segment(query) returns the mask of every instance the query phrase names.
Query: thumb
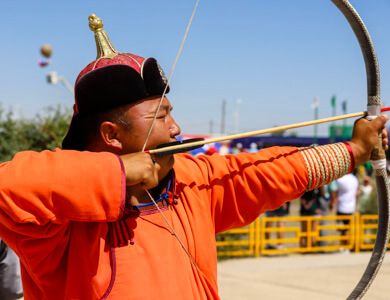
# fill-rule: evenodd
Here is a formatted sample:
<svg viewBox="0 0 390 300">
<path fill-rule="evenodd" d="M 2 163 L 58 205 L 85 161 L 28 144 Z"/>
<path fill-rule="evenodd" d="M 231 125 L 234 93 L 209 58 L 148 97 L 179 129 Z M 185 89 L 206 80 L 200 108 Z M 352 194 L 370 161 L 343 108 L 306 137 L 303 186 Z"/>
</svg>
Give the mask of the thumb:
<svg viewBox="0 0 390 300">
<path fill-rule="evenodd" d="M 378 131 L 381 130 L 386 123 L 389 119 L 389 116 L 386 114 L 381 114 L 381 115 L 377 117 L 370 122 L 372 122 L 372 126 L 378 130 Z"/>
</svg>

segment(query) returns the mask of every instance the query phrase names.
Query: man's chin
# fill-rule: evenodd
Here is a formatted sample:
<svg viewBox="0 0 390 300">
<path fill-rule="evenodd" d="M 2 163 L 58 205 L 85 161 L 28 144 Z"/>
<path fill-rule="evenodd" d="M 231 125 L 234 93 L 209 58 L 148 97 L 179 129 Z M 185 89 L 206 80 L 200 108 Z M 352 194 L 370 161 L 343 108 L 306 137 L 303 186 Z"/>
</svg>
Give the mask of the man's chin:
<svg viewBox="0 0 390 300">
<path fill-rule="evenodd" d="M 168 174 L 172 169 L 173 168 L 175 159 L 174 160 L 174 155 L 169 155 L 164 157 L 161 159 L 160 166 L 161 168 L 159 172 L 159 178 L 160 180 L 166 177 Z"/>
</svg>

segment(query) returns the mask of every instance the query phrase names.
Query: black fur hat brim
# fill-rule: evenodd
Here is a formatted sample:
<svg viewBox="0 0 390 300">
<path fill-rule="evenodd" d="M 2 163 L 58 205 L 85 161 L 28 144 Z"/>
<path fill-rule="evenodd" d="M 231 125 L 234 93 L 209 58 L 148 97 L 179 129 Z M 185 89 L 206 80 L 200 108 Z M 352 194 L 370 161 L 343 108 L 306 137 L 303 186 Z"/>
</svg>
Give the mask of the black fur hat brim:
<svg viewBox="0 0 390 300">
<path fill-rule="evenodd" d="M 80 78 L 75 89 L 75 94 L 77 110 L 73 117 L 67 134 L 62 143 L 62 149 L 84 150 L 82 136 L 81 119 L 85 116 L 92 115 L 110 110 L 123 105 L 134 103 L 144 98 L 155 95 L 161 95 L 165 89 L 166 83 L 165 75 L 155 59 L 147 58 L 142 66 L 141 74 L 131 67 L 127 65 L 118 64 L 101 67 L 86 74 Z M 169 88 L 165 92 L 169 92 Z"/>
</svg>

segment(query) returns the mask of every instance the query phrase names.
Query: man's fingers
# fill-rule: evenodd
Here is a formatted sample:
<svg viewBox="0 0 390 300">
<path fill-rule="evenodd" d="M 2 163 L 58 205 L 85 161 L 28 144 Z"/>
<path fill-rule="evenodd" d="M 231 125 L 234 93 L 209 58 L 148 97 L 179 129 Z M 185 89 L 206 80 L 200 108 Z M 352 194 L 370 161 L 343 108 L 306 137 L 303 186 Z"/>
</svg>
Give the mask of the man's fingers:
<svg viewBox="0 0 390 300">
<path fill-rule="evenodd" d="M 139 185 L 141 188 L 148 189 L 152 188 L 157 186 L 159 182 L 158 172 L 161 168 L 159 164 L 151 157 L 150 158 L 150 162 L 149 166 L 145 169 L 144 177 L 142 181 L 141 181 Z"/>
<path fill-rule="evenodd" d="M 138 185 L 143 188 L 152 188 L 158 185 L 158 172 L 160 169 L 160 165 L 152 159 L 151 155 L 141 152 L 133 153 L 121 156 L 124 165 L 126 177 L 126 181 L 127 185 Z"/>
<path fill-rule="evenodd" d="M 388 143 L 389 142 L 388 137 L 388 133 L 386 128 L 384 127 L 383 126 L 382 133 L 382 141 L 384 149 L 387 150 L 389 148 Z"/>
<path fill-rule="evenodd" d="M 382 115 L 373 120 L 374 121 L 376 121 L 377 119 L 376 125 L 379 126 L 379 129 L 382 129 L 382 133 L 381 131 L 382 137 L 382 141 L 384 150 L 386 150 L 389 148 L 388 145 L 388 133 L 385 126 L 386 122 L 389 120 L 389 116 L 386 114 L 382 114 Z"/>
<path fill-rule="evenodd" d="M 373 122 L 374 126 L 375 126 L 379 129 L 383 128 L 383 127 L 389 119 L 389 116 L 387 114 L 383 114 L 379 116 L 370 122 Z"/>
</svg>

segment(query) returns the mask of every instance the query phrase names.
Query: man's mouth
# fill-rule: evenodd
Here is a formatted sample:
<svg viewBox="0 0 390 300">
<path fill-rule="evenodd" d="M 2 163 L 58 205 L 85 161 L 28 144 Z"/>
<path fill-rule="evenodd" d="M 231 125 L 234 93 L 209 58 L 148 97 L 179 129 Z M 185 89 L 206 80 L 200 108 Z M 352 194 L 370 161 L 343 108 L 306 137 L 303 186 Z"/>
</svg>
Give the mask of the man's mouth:
<svg viewBox="0 0 390 300">
<path fill-rule="evenodd" d="M 203 146 L 203 144 L 194 146 L 190 145 L 187 147 L 184 145 L 189 144 L 195 142 L 200 142 L 206 140 L 203 138 L 191 138 L 193 139 L 189 139 L 181 141 L 175 141 L 158 145 L 155 149 L 155 150 L 160 149 L 162 150 L 160 151 L 153 152 L 157 155 L 160 156 L 170 155 L 178 153 L 181 153 L 193 150 L 199 148 Z M 164 151 L 163 147 L 164 148 L 172 146 L 183 146 L 178 149 L 173 149 Z"/>
</svg>

